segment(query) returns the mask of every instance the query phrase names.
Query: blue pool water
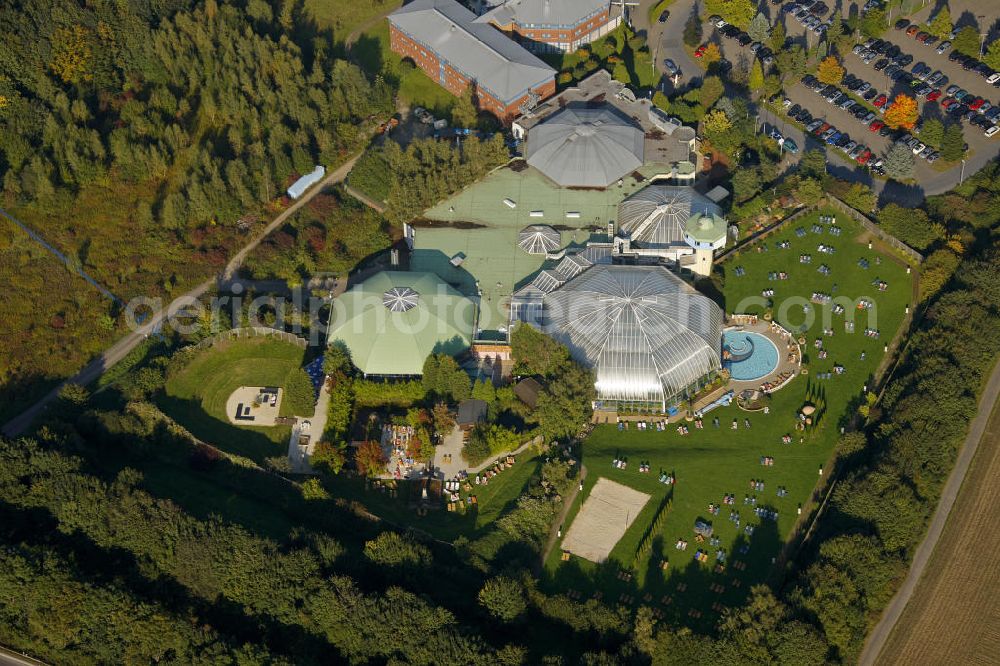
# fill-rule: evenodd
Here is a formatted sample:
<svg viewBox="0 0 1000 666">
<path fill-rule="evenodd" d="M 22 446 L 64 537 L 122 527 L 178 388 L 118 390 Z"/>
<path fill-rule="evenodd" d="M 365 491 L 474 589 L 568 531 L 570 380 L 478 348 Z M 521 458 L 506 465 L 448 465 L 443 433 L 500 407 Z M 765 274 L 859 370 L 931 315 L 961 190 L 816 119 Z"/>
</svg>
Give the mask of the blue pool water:
<svg viewBox="0 0 1000 666">
<path fill-rule="evenodd" d="M 752 381 L 765 377 L 776 369 L 779 361 L 777 347 L 767 338 L 759 333 L 732 330 L 723 332 L 723 349 L 731 353 L 732 360 L 723 360 L 723 367 L 729 370 L 732 379 L 740 381 Z"/>
</svg>

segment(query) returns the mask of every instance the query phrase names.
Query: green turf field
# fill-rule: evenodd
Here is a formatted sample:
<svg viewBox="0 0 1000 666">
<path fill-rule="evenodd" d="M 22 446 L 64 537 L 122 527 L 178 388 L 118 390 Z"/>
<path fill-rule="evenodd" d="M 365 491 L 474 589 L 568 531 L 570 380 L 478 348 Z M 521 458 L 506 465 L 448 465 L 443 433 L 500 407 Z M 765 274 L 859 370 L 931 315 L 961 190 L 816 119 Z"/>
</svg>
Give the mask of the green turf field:
<svg viewBox="0 0 1000 666">
<path fill-rule="evenodd" d="M 290 428 L 286 426 L 261 427 L 239 426 L 230 423 L 225 413 L 226 402 L 231 393 L 240 386 L 288 386 L 294 373 L 302 373 L 304 351 L 292 344 L 271 340 L 244 340 L 220 343 L 201 352 L 182 369 L 168 378 L 164 392 L 158 402 L 163 411 L 192 432 L 195 436 L 228 452 L 249 457 L 259 462 L 268 457 L 286 454 Z M 297 405 L 292 393 L 284 392 L 279 413 L 284 416 L 313 414 L 313 405 L 301 400 Z"/>
<path fill-rule="evenodd" d="M 721 264 L 726 313 L 774 311 L 777 321 L 796 333 L 805 324 L 803 305 L 815 290 L 840 296 L 871 299 L 878 307 L 871 326 L 882 331 L 880 340 L 863 337 L 864 315 L 851 310 L 823 321 L 822 311 L 804 334 L 808 342 L 802 350 L 808 372 L 772 396 L 769 414 L 744 412 L 735 406 L 713 410 L 705 420 L 705 428 L 681 437 L 673 427 L 664 432 L 599 426 L 583 444 L 583 462 L 588 471 L 585 487 L 565 523 L 563 535 L 595 482 L 601 476 L 651 494 L 651 500 L 611 553 L 611 562 L 599 566 L 576 557 L 562 563 L 558 547 L 549 556 L 546 567 L 552 589 L 575 589 L 588 596 L 597 588 L 613 602 L 623 593 L 632 594 L 637 605 L 648 592 L 656 605 L 667 594 L 673 601 L 659 608 L 679 622 L 708 623 L 718 617 L 711 607 L 716 603 L 731 605 L 740 602 L 751 586 L 767 579 L 772 559 L 793 531 L 797 518 L 796 506 L 808 503 L 819 478 L 819 468 L 829 460 L 846 415 L 853 414 L 862 390 L 884 358 L 883 345 L 890 341 L 902 322 L 912 291 L 911 277 L 900 262 L 867 249 L 867 239 L 859 243 L 861 228 L 841 214 L 837 216 L 842 235 L 811 233 L 820 212 L 798 220 L 760 243 L 760 252 L 753 246 Z M 620 581 L 616 575 L 621 567 L 628 568 L 660 502 L 671 492 L 672 505 L 649 555 L 642 557 L 631 581 Z M 726 572 L 713 574 L 716 547 L 694 542 L 693 524 L 698 517 L 711 521 L 727 557 Z M 794 430 L 796 412 L 807 400 L 819 406 L 818 424 L 803 436 Z M 758 505 L 778 510 L 778 522 L 758 518 L 744 501 L 746 495 L 757 495 Z M 829 358 L 818 360 L 812 343 L 826 325 L 834 329 L 834 335 L 823 339 Z M 707 513 L 709 503 L 721 504 L 725 493 L 736 495 L 736 506 L 722 505 L 716 517 Z M 774 288 L 773 308 L 748 300 L 768 288 Z M 817 378 L 837 363 L 844 365 L 846 372 L 828 379 Z M 858 314 L 854 334 L 845 333 L 844 318 L 853 312 Z M 674 487 L 658 483 L 660 470 L 678 477 Z M 699 547 L 709 551 L 709 563 L 695 563 L 694 554 Z M 751 491 L 748 484 L 753 477 L 765 481 L 763 492 Z M 612 459 L 625 456 L 629 463 L 626 470 L 612 468 Z M 769 281 L 768 272 L 787 271 L 788 280 Z M 816 252 L 819 242 L 835 247 L 833 256 Z M 889 288 L 882 293 L 870 283 L 877 278 L 888 282 Z M 732 509 L 741 513 L 741 528 L 728 519 Z M 689 540 L 686 552 L 673 548 L 679 537 Z M 644 475 L 637 470 L 641 461 L 649 461 L 652 471 Z M 812 264 L 799 264 L 799 254 L 812 254 Z M 773 456 L 774 466 L 760 465 L 760 456 Z M 817 269 L 823 262 L 831 268 L 830 276 L 820 274 Z M 775 494 L 780 485 L 788 489 L 788 496 L 780 498 Z M 700 621 L 687 615 L 693 608 L 703 613 Z M 757 527 L 751 538 L 743 530 L 748 523 Z M 862 256 L 871 263 L 867 270 L 857 266 Z M 784 434 L 793 434 L 793 444 L 782 444 Z M 664 557 L 670 562 L 666 573 L 659 566 Z M 738 572 L 732 565 L 739 560 L 747 569 Z M 777 249 L 782 240 L 792 243 L 790 249 Z M 739 431 L 729 429 L 733 418 L 739 421 Z M 800 238 L 794 231 L 801 226 L 808 234 Z M 742 278 L 735 275 L 737 265 L 746 270 Z M 720 418 L 721 428 L 712 427 L 713 417 Z M 744 429 L 743 418 L 750 418 L 751 430 Z M 720 593 L 709 588 L 716 584 L 725 586 Z M 748 553 L 738 552 L 748 544 Z"/>
</svg>

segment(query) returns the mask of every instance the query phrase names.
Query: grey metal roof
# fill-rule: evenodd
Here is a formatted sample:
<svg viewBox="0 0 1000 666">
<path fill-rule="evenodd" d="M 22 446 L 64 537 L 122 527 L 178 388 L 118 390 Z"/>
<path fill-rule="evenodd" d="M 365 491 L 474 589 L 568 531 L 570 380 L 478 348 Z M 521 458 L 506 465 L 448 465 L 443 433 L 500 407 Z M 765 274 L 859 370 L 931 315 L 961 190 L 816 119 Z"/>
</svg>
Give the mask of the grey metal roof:
<svg viewBox="0 0 1000 666">
<path fill-rule="evenodd" d="M 689 186 L 674 186 L 653 184 L 625 199 L 618 207 L 619 227 L 622 232 L 629 234 L 632 240 L 649 247 L 660 247 L 684 243 L 685 225 L 694 216 L 718 216 L 722 214 L 719 206 Z"/>
<path fill-rule="evenodd" d="M 596 265 L 544 297 L 545 331 L 568 346 L 575 359 L 595 369 L 598 397 L 607 400 L 644 401 L 662 402 L 674 397 L 708 374 L 721 368 L 722 313 L 718 306 L 661 266 Z"/>
<path fill-rule="evenodd" d="M 519 231 L 518 246 L 528 254 L 539 255 L 549 254 L 559 249 L 561 245 L 561 233 L 548 225 L 531 225 Z"/>
<path fill-rule="evenodd" d="M 632 120 L 610 105 L 594 107 L 570 105 L 546 119 L 528 132 L 526 151 L 527 162 L 563 187 L 605 187 L 643 165 L 644 133 Z"/>
<path fill-rule="evenodd" d="M 425 45 L 454 68 L 462 72 L 503 102 L 511 103 L 531 89 L 552 80 L 556 71 L 541 60 L 488 24 L 475 23 L 475 14 L 453 0 L 413 0 L 388 16 L 390 23 L 413 39 Z"/>
<path fill-rule="evenodd" d="M 585 18 L 601 10 L 610 8 L 610 0 L 508 0 L 476 19 L 480 22 L 494 22 L 503 26 L 516 23 L 522 26 L 560 26 L 575 27 Z"/>
</svg>

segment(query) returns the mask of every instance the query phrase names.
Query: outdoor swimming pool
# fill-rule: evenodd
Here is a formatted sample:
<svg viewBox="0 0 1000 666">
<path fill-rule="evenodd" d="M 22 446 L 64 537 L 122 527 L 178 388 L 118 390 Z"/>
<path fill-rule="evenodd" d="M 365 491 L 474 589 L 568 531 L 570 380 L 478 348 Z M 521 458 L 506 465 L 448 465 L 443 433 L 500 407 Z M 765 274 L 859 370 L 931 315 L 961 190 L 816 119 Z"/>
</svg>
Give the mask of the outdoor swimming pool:
<svg viewBox="0 0 1000 666">
<path fill-rule="evenodd" d="M 740 381 L 751 381 L 763 378 L 772 372 L 777 368 L 779 359 L 777 347 L 765 336 L 758 333 L 734 330 L 730 330 L 723 333 L 723 350 L 729 354 L 729 358 L 723 360 L 723 367 L 730 371 L 732 379 Z"/>
</svg>

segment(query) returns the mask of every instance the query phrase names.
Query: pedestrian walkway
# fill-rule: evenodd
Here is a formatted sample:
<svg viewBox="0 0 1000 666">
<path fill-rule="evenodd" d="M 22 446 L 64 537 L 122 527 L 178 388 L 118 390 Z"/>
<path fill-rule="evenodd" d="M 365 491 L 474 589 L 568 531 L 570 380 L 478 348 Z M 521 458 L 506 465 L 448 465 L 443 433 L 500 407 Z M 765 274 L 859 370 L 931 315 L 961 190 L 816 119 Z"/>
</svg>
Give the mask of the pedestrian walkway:
<svg viewBox="0 0 1000 666">
<path fill-rule="evenodd" d="M 297 416 L 298 421 L 293 427 L 289 442 L 288 455 L 289 464 L 292 472 L 298 474 L 316 474 L 309 463 L 309 459 L 313 454 L 316 444 L 320 439 L 325 429 L 329 405 L 330 395 L 325 386 L 325 377 L 324 384 L 320 389 L 314 412 L 311 417 Z M 305 448 L 297 445 L 299 435 L 304 432 L 310 436 L 309 443 Z M 303 431 L 304 421 L 309 421 L 308 430 Z"/>
</svg>

